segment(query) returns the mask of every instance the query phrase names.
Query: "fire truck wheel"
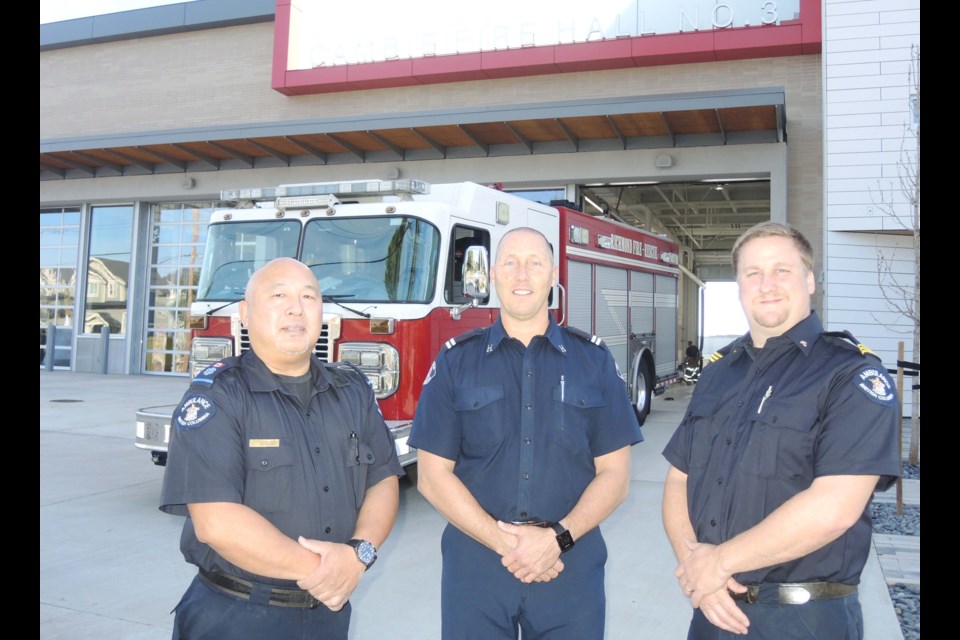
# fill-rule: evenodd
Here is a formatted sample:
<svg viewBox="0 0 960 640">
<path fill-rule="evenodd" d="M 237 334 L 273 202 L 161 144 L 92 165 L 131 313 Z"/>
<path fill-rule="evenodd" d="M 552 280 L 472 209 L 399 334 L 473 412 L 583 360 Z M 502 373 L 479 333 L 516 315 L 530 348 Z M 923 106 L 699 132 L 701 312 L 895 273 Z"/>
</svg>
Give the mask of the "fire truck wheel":
<svg viewBox="0 0 960 640">
<path fill-rule="evenodd" d="M 652 378 L 648 366 L 645 362 L 641 362 L 638 367 L 632 388 L 633 390 L 633 406 L 640 425 L 644 424 L 646 418 L 650 411 L 650 407 L 653 395 L 652 390 Z"/>
</svg>

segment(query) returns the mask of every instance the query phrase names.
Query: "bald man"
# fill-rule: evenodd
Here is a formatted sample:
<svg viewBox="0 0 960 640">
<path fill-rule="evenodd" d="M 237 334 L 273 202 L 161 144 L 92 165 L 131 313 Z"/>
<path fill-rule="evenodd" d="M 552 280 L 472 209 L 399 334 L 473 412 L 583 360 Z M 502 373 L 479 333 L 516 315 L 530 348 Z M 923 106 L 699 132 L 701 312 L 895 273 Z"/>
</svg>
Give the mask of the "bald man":
<svg viewBox="0 0 960 640">
<path fill-rule="evenodd" d="M 173 639 L 315 637 L 347 639 L 351 612 L 349 598 L 391 530 L 398 510 L 398 476 L 402 473 L 391 438 L 365 376 L 348 365 L 322 363 L 313 353 L 322 328 L 322 299 L 317 279 L 305 265 L 288 257 L 273 260 L 253 274 L 239 307 L 240 319 L 248 331 L 251 350 L 211 366 L 196 377 L 174 413 L 161 504 L 163 512 L 186 516 L 180 546 L 186 560 L 199 570 L 176 609 Z"/>
</svg>

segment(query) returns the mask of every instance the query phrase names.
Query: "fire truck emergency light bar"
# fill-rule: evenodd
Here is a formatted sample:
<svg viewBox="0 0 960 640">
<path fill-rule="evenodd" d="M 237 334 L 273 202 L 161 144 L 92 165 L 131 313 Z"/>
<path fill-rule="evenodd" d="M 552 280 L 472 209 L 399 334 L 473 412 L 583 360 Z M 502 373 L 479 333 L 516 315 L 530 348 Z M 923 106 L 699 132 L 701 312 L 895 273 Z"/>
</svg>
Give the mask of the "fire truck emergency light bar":
<svg viewBox="0 0 960 640">
<path fill-rule="evenodd" d="M 335 202 L 335 196 L 409 195 L 430 193 L 430 184 L 420 180 L 404 179 L 406 180 L 330 182 L 283 185 L 273 188 L 255 188 L 222 190 L 220 196 L 221 201 L 233 202 L 277 199 L 280 210 L 291 206 L 303 207 L 328 205 Z M 282 197 L 284 206 L 280 206 Z"/>
</svg>

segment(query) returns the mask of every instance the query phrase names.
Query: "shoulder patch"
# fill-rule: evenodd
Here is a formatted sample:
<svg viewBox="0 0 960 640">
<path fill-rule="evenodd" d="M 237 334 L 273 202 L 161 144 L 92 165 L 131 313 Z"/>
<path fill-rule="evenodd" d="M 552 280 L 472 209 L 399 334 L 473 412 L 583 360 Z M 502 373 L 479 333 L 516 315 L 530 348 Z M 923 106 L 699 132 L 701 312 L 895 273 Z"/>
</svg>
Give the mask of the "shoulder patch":
<svg viewBox="0 0 960 640">
<path fill-rule="evenodd" d="M 231 358 L 219 361 L 207 367 L 196 376 L 192 382 L 198 384 L 206 386 L 212 386 L 216 376 L 225 371 L 236 366 L 236 359 Z"/>
<path fill-rule="evenodd" d="M 443 346 L 443 350 L 448 350 L 459 344 L 461 344 L 483 333 L 484 328 L 477 328 L 446 341 Z"/>
<path fill-rule="evenodd" d="M 431 366 L 422 384 L 424 386 L 426 386 L 436 374 L 436 362 L 434 361 Z"/>
<path fill-rule="evenodd" d="M 217 411 L 215 404 L 211 398 L 203 394 L 196 393 L 191 395 L 181 402 L 176 411 L 173 417 L 173 421 L 176 425 L 178 430 L 184 431 L 199 428 L 209 420 L 216 415 Z"/>
<path fill-rule="evenodd" d="M 823 335 L 833 337 L 845 339 L 854 345 L 860 352 L 862 356 L 871 355 L 879 358 L 870 348 L 859 342 L 848 330 L 844 330 L 838 331 L 823 332 Z"/>
<path fill-rule="evenodd" d="M 565 328 L 572 334 L 599 347 L 603 345 L 603 342 L 601 338 L 593 334 L 591 334 L 576 327 L 568 326 Z"/>
<path fill-rule="evenodd" d="M 857 372 L 852 381 L 857 388 L 872 401 L 883 406 L 893 406 L 897 404 L 894 384 L 884 369 L 880 367 L 870 366 L 863 366 Z"/>
</svg>

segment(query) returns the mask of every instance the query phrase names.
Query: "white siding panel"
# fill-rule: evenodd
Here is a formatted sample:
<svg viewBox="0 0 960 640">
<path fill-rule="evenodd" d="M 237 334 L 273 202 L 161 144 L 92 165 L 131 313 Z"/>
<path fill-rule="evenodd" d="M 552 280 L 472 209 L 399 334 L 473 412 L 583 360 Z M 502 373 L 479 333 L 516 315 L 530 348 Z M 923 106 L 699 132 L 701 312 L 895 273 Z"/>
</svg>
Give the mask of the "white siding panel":
<svg viewBox="0 0 960 640">
<path fill-rule="evenodd" d="M 829 149 L 829 154 L 837 155 L 843 154 L 878 153 L 882 151 L 882 140 L 878 139 L 865 139 L 861 140 L 830 140 Z"/>
<path fill-rule="evenodd" d="M 908 23 L 920 25 L 920 11 L 919 6 L 915 9 L 908 9 L 897 11 L 885 11 L 880 14 L 880 21 L 882 24 L 897 23 Z"/>
<path fill-rule="evenodd" d="M 884 229 L 882 221 L 878 219 L 868 217 L 844 218 L 833 216 L 828 211 L 828 216 L 827 227 L 828 231 L 842 231 L 857 232 L 880 231 Z"/>
<path fill-rule="evenodd" d="M 907 101 L 911 93 L 911 88 L 907 85 L 897 86 L 885 87 L 880 89 L 881 99 L 886 100 L 900 100 Z"/>
<path fill-rule="evenodd" d="M 826 116 L 826 125 L 828 128 L 841 127 L 873 126 L 884 124 L 882 120 L 881 114 L 873 114 L 861 115 L 850 115 Z"/>
<path fill-rule="evenodd" d="M 878 206 L 885 202 L 894 202 L 896 203 L 908 201 L 905 195 L 899 192 L 888 188 L 881 190 L 875 183 L 872 188 L 860 189 L 852 191 L 827 191 L 827 202 L 828 206 L 861 204 L 865 205 Z"/>
<path fill-rule="evenodd" d="M 873 101 L 853 102 L 835 102 L 830 99 L 830 95 L 828 92 L 828 102 L 826 108 L 828 116 L 832 116 L 850 114 L 864 114 L 883 113 L 894 111 L 904 110 L 906 105 L 906 101 L 898 100 L 885 101 L 877 99 Z"/>
<path fill-rule="evenodd" d="M 825 184 L 831 193 L 859 191 L 869 192 L 874 188 L 878 193 L 893 188 L 885 184 L 882 189 L 877 183 L 876 179 L 847 179 L 834 176 L 835 172 L 830 171 L 831 178 L 825 180 Z"/>
<path fill-rule="evenodd" d="M 905 59 L 909 60 L 910 52 L 909 46 L 901 48 L 885 48 L 881 50 L 865 51 L 855 51 L 836 53 L 829 56 L 828 65 L 847 64 L 856 64 L 874 62 L 882 62 L 903 60 Z"/>
<path fill-rule="evenodd" d="M 887 11 L 894 11 L 914 7 L 919 8 L 920 4 L 919 0 L 858 0 L 854 1 L 840 0 L 825 0 L 825 12 L 828 17 L 853 13 L 863 13 Z"/>
<path fill-rule="evenodd" d="M 872 139 L 876 138 L 880 139 L 898 137 L 902 134 L 904 128 L 893 125 L 885 127 L 881 126 L 869 127 L 835 128 L 826 130 L 828 141 L 832 144 L 837 141 L 848 140 Z"/>
<path fill-rule="evenodd" d="M 875 255 L 875 251 L 879 247 L 892 250 L 912 249 L 912 237 L 903 236 L 839 233 L 829 233 L 827 237 L 827 250 L 830 255 L 851 258 L 867 258 Z"/>
<path fill-rule="evenodd" d="M 825 73 L 827 78 L 860 76 L 873 76 L 880 73 L 880 63 L 862 63 L 860 64 L 836 65 L 827 65 Z"/>
<path fill-rule="evenodd" d="M 883 150 L 905 155 L 911 158 L 915 157 L 916 139 L 914 132 L 907 127 L 903 127 L 901 137 L 884 139 L 882 141 Z"/>
<path fill-rule="evenodd" d="M 827 94 L 828 100 L 831 104 L 864 101 L 875 101 L 883 99 L 883 89 L 874 87 L 862 88 L 832 91 Z"/>
<path fill-rule="evenodd" d="M 904 81 L 902 77 L 886 76 L 879 76 L 875 73 L 862 75 L 837 77 L 827 78 L 826 83 L 827 91 L 838 89 L 847 89 L 869 87 L 900 86 L 904 85 Z"/>
<path fill-rule="evenodd" d="M 875 50 L 880 48 L 880 37 L 869 37 L 865 38 L 843 40 L 827 41 L 823 42 L 823 49 L 826 54 L 834 54 L 838 52 L 849 51 Z"/>
<path fill-rule="evenodd" d="M 879 151 L 875 153 L 828 153 L 826 160 L 827 167 L 852 166 L 861 165 L 866 166 L 881 163 L 896 164 L 899 159 L 899 154 L 890 152 L 884 153 Z"/>
<path fill-rule="evenodd" d="M 851 13 L 849 14 L 831 16 L 825 23 L 829 28 L 835 30 L 840 28 L 880 24 L 880 14 L 876 13 Z"/>
<path fill-rule="evenodd" d="M 882 174 L 881 168 L 874 166 L 839 166 L 830 168 L 829 174 L 833 178 L 880 178 Z"/>
<path fill-rule="evenodd" d="M 908 34 L 910 35 L 886 36 L 880 38 L 880 44 L 881 48 L 898 48 L 909 47 L 914 44 L 919 44 L 920 42 L 919 34 Z"/>
<path fill-rule="evenodd" d="M 919 24 L 902 23 L 882 24 L 874 26 L 860 26 L 842 27 L 835 29 L 829 28 L 829 22 L 826 30 L 826 37 L 829 39 L 861 38 L 875 36 L 894 36 L 919 34 Z"/>
</svg>

